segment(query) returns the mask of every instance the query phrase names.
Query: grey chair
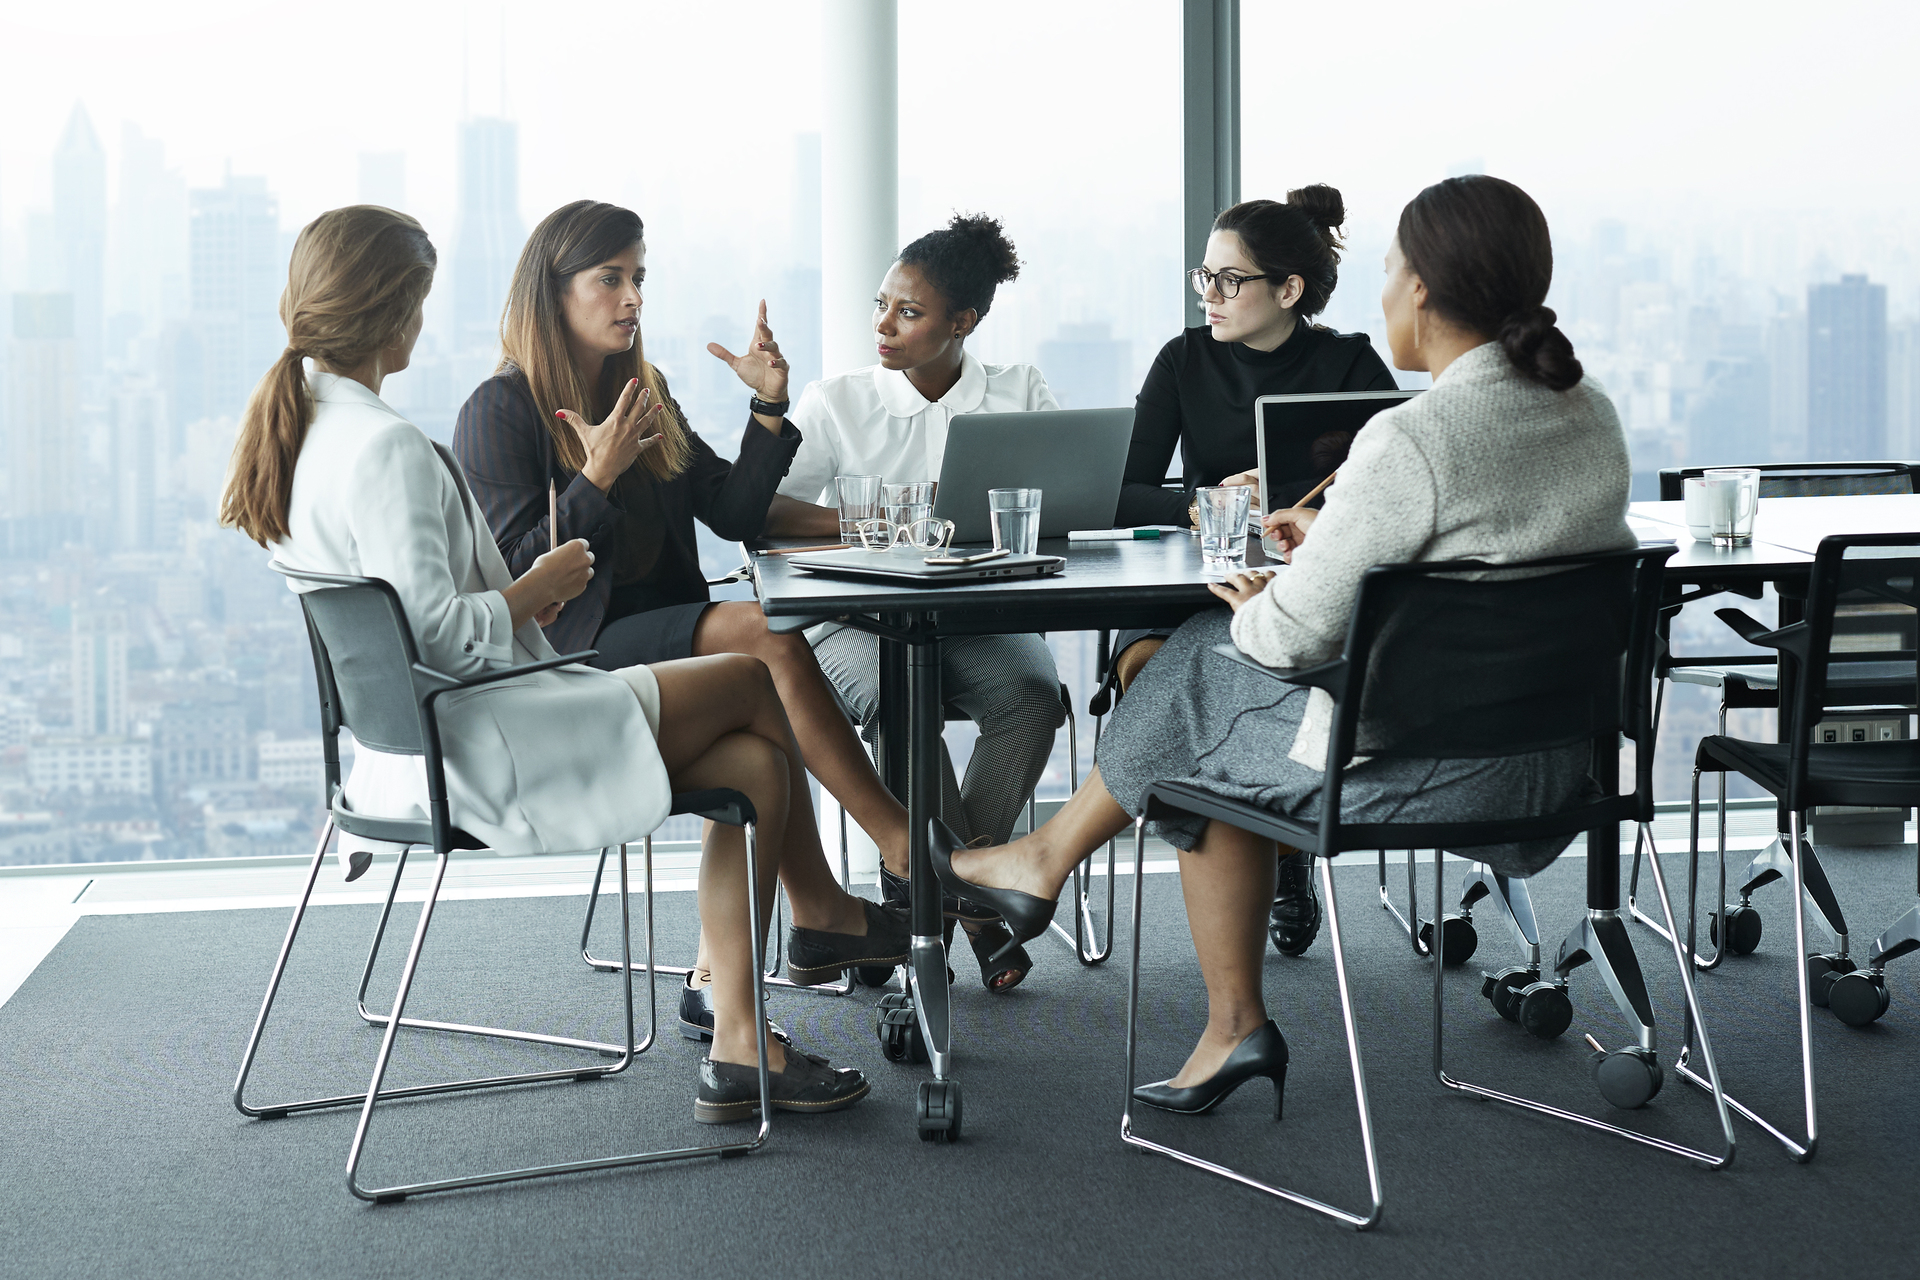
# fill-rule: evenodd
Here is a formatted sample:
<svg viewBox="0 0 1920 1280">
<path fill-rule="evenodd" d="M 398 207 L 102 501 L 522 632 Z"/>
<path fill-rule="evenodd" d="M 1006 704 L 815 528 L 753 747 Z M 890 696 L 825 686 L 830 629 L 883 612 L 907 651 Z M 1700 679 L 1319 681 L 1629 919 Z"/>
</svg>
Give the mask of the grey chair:
<svg viewBox="0 0 1920 1280">
<path fill-rule="evenodd" d="M 542 1033 L 405 1017 L 405 1010 L 453 850 L 483 848 L 482 843 L 456 826 L 447 793 L 437 700 L 454 690 L 475 690 L 589 658 L 588 652 L 492 671 L 463 681 L 422 664 L 400 600 L 391 585 L 381 580 L 294 570 L 275 562 L 275 570 L 314 587 L 300 596 L 313 655 L 320 702 L 328 816 L 245 1050 L 231 1099 L 249 1118 L 274 1119 L 305 1111 L 358 1105 L 361 1109 L 348 1156 L 348 1192 L 362 1200 L 389 1204 L 419 1194 L 670 1160 L 746 1154 L 764 1144 L 771 1115 L 765 1013 L 759 985 L 755 983 L 762 1121 L 753 1137 L 741 1141 L 589 1158 L 381 1187 L 363 1186 L 358 1173 L 377 1105 L 395 1100 L 513 1085 L 598 1079 L 622 1073 L 655 1042 L 654 1017 L 644 1041 L 635 1040 L 632 971 L 652 969 L 652 872 L 650 851 L 646 863 L 647 964 L 632 965 L 627 846 L 619 847 L 624 1036 L 616 1045 Z M 385 1028 L 366 1092 L 277 1103 L 248 1102 L 246 1088 L 286 967 L 332 838 L 336 831 L 403 846 L 359 983 L 358 1009 L 366 1023 Z M 571 1067 L 382 1089 L 401 1028 L 474 1036 L 579 1050 L 593 1059 Z M 336 734 L 345 727 L 368 749 L 425 758 L 430 816 L 421 820 L 378 818 L 353 811 L 342 795 Z M 368 1012 L 365 997 L 410 848 L 416 844 L 433 849 L 436 864 L 389 1013 Z M 748 866 L 755 865 L 756 818 L 749 798 L 734 790 L 714 789 L 674 796 L 672 812 L 691 813 L 744 828 Z M 749 914 L 758 923 L 757 877 L 749 874 Z M 761 963 L 760 931 L 755 927 L 755 964 Z"/>
<path fill-rule="evenodd" d="M 1751 899 L 1756 890 L 1790 875 L 1792 861 L 1786 853 L 1787 814 L 1779 813 L 1779 835 L 1749 862 L 1730 901 L 1726 860 L 1727 808 L 1725 772 L 1718 776 L 1717 906 L 1707 920 L 1712 956 L 1694 956 L 1698 970 L 1715 970 L 1730 955 L 1747 955 L 1759 947 L 1764 924 Z M 1760 471 L 1759 497 L 1770 499 L 1914 493 L 1920 462 L 1864 462 L 1739 464 Z M 1777 661 L 1765 655 L 1678 657 L 1662 655 L 1657 671 L 1661 678 L 1654 716 L 1657 727 L 1667 682 L 1719 689 L 1718 735 L 1725 737 L 1730 709 L 1780 707 Z M 1898 663 L 1856 652 L 1829 667 L 1830 706 L 1858 708 L 1888 707 L 1903 715 L 1919 709 L 1901 699 L 1912 687 L 1901 683 Z M 1817 915 L 1837 940 L 1836 955 L 1845 962 L 1851 953 L 1846 917 L 1803 828 L 1802 877 Z M 1685 479 L 1699 477 L 1707 467 L 1663 468 L 1659 473 L 1661 501 L 1682 501 Z M 1665 614 L 1670 619 L 1686 603 L 1731 591 L 1759 598 L 1760 588 L 1709 584 L 1669 601 Z M 1634 919 L 1660 933 L 1660 923 L 1638 909 L 1637 894 L 1642 848 L 1636 845 L 1627 903 Z M 1878 631 L 1878 623 L 1868 620 L 1866 630 Z M 1848 626 L 1843 619 L 1836 628 L 1843 634 Z"/>
<path fill-rule="evenodd" d="M 1134 891 L 1123 1140 L 1365 1230 L 1379 1222 L 1385 1203 L 1331 862 L 1337 853 L 1385 848 L 1458 849 L 1595 832 L 1616 840 L 1619 823 L 1652 821 L 1651 672 L 1664 547 L 1494 566 L 1468 561 L 1379 566 L 1364 575 L 1341 656 L 1310 669 L 1267 669 L 1227 644 L 1215 652 L 1289 684 L 1323 689 L 1333 698 L 1333 718 L 1318 817 L 1298 818 L 1211 793 L 1201 781 L 1169 780 L 1149 785 L 1135 833 Z M 1136 1133 L 1133 1095 L 1138 1039 L 1145 823 L 1176 815 L 1199 816 L 1308 851 L 1320 859 L 1321 886 L 1372 1204 L 1358 1212 L 1261 1180 Z M 1583 743 L 1591 747 L 1601 798 L 1559 812 L 1500 820 L 1442 823 L 1348 823 L 1341 813 L 1342 775 L 1354 757 L 1483 758 Z M 1616 1106 L 1641 1105 L 1657 1091 L 1661 1077 L 1646 998 L 1618 910 L 1589 910 L 1562 947 L 1556 969 L 1560 984 L 1574 967 L 1593 961 L 1639 1030 L 1639 1044 L 1598 1056 L 1592 1067 L 1602 1094 Z M 1699 1028 L 1701 1053 L 1710 1072 L 1724 1146 L 1717 1155 L 1448 1075 L 1443 1058 L 1445 965 L 1434 962 L 1433 1071 L 1440 1084 L 1458 1091 L 1556 1118 L 1719 1168 L 1733 1160 L 1735 1138 L 1704 1027 Z M 1614 793 L 1621 735 L 1636 741 L 1636 774 L 1631 792 Z M 1690 967 L 1677 943 L 1672 950 L 1694 1026 L 1700 1021 Z M 1678 936 L 1661 869 L 1652 867 L 1671 934 Z M 1443 899 L 1445 858 L 1434 857 L 1434 901 Z"/>
</svg>

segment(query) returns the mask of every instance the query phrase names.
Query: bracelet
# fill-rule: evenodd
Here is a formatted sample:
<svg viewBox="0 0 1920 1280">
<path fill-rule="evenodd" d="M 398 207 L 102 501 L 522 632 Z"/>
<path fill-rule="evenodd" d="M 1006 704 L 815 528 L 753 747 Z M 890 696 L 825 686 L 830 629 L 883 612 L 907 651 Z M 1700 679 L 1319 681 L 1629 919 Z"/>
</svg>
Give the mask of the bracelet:
<svg viewBox="0 0 1920 1280">
<path fill-rule="evenodd" d="M 778 402 L 771 402 L 763 401 L 756 395 L 750 399 L 750 412 L 755 415 L 769 416 L 783 419 L 790 405 L 790 400 L 784 399 Z"/>
</svg>

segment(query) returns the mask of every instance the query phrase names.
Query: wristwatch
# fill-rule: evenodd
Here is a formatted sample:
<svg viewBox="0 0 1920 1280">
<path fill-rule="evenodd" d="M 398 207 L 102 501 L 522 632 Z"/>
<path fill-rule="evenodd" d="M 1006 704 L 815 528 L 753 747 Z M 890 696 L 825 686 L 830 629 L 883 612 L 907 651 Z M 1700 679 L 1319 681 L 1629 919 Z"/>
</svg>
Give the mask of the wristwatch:
<svg viewBox="0 0 1920 1280">
<path fill-rule="evenodd" d="M 791 401 L 784 399 L 778 402 L 767 402 L 762 400 L 756 395 L 750 399 L 750 412 L 755 415 L 761 415 L 779 418 L 784 418 Z"/>
</svg>

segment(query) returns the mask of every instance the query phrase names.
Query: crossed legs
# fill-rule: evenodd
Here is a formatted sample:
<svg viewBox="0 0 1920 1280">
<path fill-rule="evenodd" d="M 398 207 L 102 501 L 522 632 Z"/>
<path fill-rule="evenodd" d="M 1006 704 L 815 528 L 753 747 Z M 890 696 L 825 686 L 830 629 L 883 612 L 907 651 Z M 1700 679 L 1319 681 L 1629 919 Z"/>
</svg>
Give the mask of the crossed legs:
<svg viewBox="0 0 1920 1280">
<path fill-rule="evenodd" d="M 802 759 L 768 668 L 758 660 L 736 654 L 659 663 L 650 668 L 659 683 L 661 722 L 659 748 L 675 791 L 722 787 L 743 791 L 753 802 L 758 816 L 759 928 L 763 936 L 771 911 L 775 876 L 785 882 L 796 925 L 859 936 L 867 932 L 863 906 L 838 886 L 821 849 Z M 711 1057 L 717 1062 L 750 1063 L 757 1061 L 753 1008 L 753 938 L 744 919 L 747 897 L 743 831 L 709 823 L 704 831 L 699 883 L 702 965 L 713 973 L 715 1028 Z M 770 1045 L 772 1070 L 783 1070 L 785 1055 L 777 1042 Z"/>
</svg>

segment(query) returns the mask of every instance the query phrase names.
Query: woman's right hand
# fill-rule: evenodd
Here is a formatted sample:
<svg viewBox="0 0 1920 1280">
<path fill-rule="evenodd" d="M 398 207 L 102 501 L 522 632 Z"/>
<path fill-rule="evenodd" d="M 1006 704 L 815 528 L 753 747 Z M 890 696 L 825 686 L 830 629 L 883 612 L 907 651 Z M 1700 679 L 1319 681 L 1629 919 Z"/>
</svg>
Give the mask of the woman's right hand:
<svg viewBox="0 0 1920 1280">
<path fill-rule="evenodd" d="M 593 576 L 594 556 L 584 539 L 574 539 L 537 558 L 531 568 L 501 593 L 508 603 L 513 628 L 517 630 L 528 621 L 544 619 L 540 625 L 547 625 L 557 614 L 557 606 L 580 595 Z"/>
<path fill-rule="evenodd" d="M 604 492 L 647 450 L 658 444 L 663 437 L 658 431 L 665 405 L 653 403 L 651 390 L 641 390 L 639 379 L 633 378 L 623 389 L 611 413 L 600 424 L 587 424 L 576 412 L 559 410 L 557 416 L 574 429 L 587 455 L 582 471 L 593 484 Z"/>
<path fill-rule="evenodd" d="M 1312 525 L 1320 513 L 1317 509 L 1294 507 L 1280 510 L 1266 514 L 1261 520 L 1264 533 L 1276 541 L 1282 552 L 1287 557 L 1304 542 Z"/>
</svg>

